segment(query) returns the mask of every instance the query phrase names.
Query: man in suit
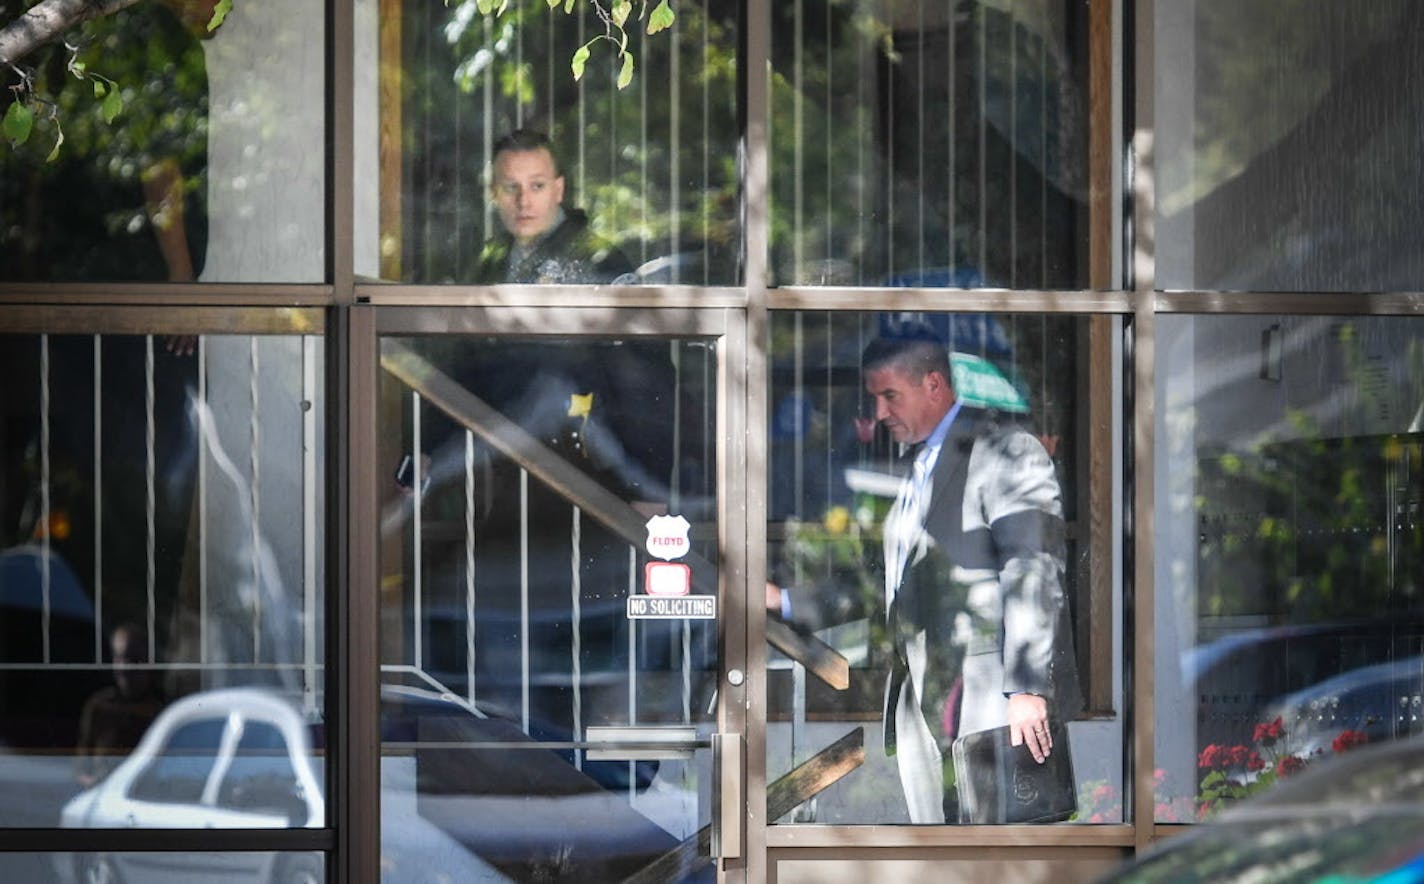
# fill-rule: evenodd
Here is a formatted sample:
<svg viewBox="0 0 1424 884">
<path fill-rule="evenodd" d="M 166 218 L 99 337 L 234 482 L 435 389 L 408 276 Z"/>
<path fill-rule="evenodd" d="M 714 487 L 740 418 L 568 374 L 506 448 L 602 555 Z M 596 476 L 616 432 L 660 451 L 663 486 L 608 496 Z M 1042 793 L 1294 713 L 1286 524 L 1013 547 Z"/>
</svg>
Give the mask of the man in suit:
<svg viewBox="0 0 1424 884">
<path fill-rule="evenodd" d="M 943 764 L 956 736 L 1008 725 L 1013 745 L 1025 744 L 1040 764 L 1055 750 L 1047 727 L 1050 717 L 1066 721 L 1081 709 L 1067 598 L 1063 590 L 1064 532 L 1060 491 L 1049 456 L 1036 437 L 993 412 L 964 405 L 955 395 L 946 349 L 931 333 L 912 333 L 872 340 L 861 357 L 864 385 L 875 403 L 875 417 L 907 451 L 902 461 L 906 476 L 884 527 L 886 607 L 892 654 L 884 707 L 885 748 L 895 756 L 912 823 L 940 823 L 958 818 L 957 796 Z M 793 599 L 771 587 L 767 605 L 786 611 Z"/>
</svg>

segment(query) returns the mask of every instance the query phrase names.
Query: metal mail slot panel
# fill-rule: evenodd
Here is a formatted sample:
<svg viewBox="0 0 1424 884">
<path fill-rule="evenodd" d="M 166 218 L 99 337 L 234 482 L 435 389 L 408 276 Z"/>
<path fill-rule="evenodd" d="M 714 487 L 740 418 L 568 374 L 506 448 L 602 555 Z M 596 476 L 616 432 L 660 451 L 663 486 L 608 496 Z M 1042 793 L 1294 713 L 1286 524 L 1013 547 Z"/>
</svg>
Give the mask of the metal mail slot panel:
<svg viewBox="0 0 1424 884">
<path fill-rule="evenodd" d="M 697 748 L 707 745 L 707 741 L 698 739 L 696 728 L 688 726 L 590 726 L 584 731 L 587 744 L 609 744 L 605 747 L 590 746 L 585 753 L 588 760 L 631 760 L 690 759 Z"/>
</svg>

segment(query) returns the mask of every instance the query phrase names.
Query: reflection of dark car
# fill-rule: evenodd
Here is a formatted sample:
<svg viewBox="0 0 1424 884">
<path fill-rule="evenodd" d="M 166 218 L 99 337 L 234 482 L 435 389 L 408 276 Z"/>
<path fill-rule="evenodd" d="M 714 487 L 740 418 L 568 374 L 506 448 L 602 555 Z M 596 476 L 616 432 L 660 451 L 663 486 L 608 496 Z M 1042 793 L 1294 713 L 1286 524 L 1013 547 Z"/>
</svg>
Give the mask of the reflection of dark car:
<svg viewBox="0 0 1424 884">
<path fill-rule="evenodd" d="M 1331 749 L 1332 742 L 1344 729 L 1362 733 L 1372 744 L 1424 733 L 1424 655 L 1354 669 L 1283 697 L 1266 712 L 1266 720 L 1281 718 L 1287 738 L 1286 750 L 1305 758 Z"/>
<path fill-rule="evenodd" d="M 443 742 L 456 743 L 502 743 L 518 749 L 532 742 L 557 746 L 574 740 L 569 730 L 532 717 L 527 736 L 521 729 L 517 709 L 480 702 L 472 714 L 462 702 L 423 689 L 386 685 L 382 692 L 382 740 L 386 744 Z M 459 752 L 462 771 L 455 782 L 465 779 L 487 761 L 488 769 L 477 770 L 480 788 L 492 794 L 516 794 L 530 786 L 529 773 L 511 759 L 521 762 L 534 758 L 540 765 L 573 767 L 572 749 L 540 748 L 536 758 L 527 750 L 509 753 L 502 749 Z M 643 760 L 635 762 L 582 761 L 581 778 L 609 790 L 646 789 L 659 769 L 656 761 Z M 452 754 L 423 748 L 415 753 L 427 761 L 421 773 L 421 790 L 442 791 L 452 783 L 440 772 L 441 760 Z"/>
<path fill-rule="evenodd" d="M 1394 620 L 1289 624 L 1258 629 L 1240 630 L 1192 648 L 1181 656 L 1181 678 L 1198 698 L 1197 736 L 1201 745 L 1250 743 L 1255 725 L 1282 714 L 1293 695 L 1305 703 L 1312 692 L 1334 690 L 1327 683 L 1345 687 L 1337 678 L 1355 684 L 1348 673 L 1375 666 L 1389 666 L 1418 656 L 1421 639 L 1420 619 L 1403 616 Z M 1384 721 L 1396 712 L 1397 699 L 1382 691 L 1354 692 L 1356 702 L 1377 702 L 1375 709 L 1356 708 L 1354 715 Z M 1287 721 L 1287 738 L 1293 734 Z"/>
<path fill-rule="evenodd" d="M 73 567 L 56 550 L 32 542 L 0 550 L 0 644 L 5 662 L 48 660 L 61 663 L 82 663 L 94 659 L 95 612 L 93 603 Z M 45 690 L 33 690 L 33 673 L 16 669 L 0 672 L 0 697 L 4 697 L 4 715 L 0 717 L 0 742 L 13 747 L 46 748 L 63 745 L 72 738 L 79 722 L 58 710 L 80 709 L 88 696 L 108 681 L 107 676 L 75 668 L 53 667 L 44 672 Z"/>
<path fill-rule="evenodd" d="M 516 880 L 575 881 L 622 880 L 673 850 L 700 825 L 694 766 L 652 782 L 663 766 L 650 761 L 573 761 L 567 732 L 524 733 L 516 720 L 466 711 L 459 700 L 419 689 L 388 686 L 382 691 L 383 801 L 409 803 L 420 818 L 434 824 L 483 861 Z M 702 861 L 680 871 L 676 880 L 699 880 L 711 867 Z M 629 789 L 630 775 L 637 788 Z"/>
<path fill-rule="evenodd" d="M 1249 882 L 1263 884 L 1308 881 L 1363 881 L 1418 882 L 1424 879 L 1424 739 L 1415 738 L 1364 748 L 1315 764 L 1311 769 L 1181 835 L 1176 836 L 1103 880 L 1102 884 L 1151 884 L 1155 882 Z"/>
</svg>

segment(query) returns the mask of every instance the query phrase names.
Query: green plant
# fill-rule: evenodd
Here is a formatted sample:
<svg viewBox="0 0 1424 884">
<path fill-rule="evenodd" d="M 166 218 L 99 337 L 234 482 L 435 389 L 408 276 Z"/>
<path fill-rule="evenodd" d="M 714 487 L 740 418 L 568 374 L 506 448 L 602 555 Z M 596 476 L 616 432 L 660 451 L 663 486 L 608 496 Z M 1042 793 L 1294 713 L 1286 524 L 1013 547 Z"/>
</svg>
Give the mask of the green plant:
<svg viewBox="0 0 1424 884">
<path fill-rule="evenodd" d="M 594 46 L 605 41 L 614 46 L 620 65 L 617 86 L 620 91 L 632 82 L 635 65 L 634 54 L 629 48 L 628 22 L 633 21 L 645 21 L 646 34 L 652 35 L 671 27 L 675 20 L 675 14 L 668 0 L 657 0 L 655 5 L 649 0 L 610 0 L 582 0 L 594 13 L 605 28 L 575 50 L 569 63 L 574 80 L 581 79 Z M 499 17 L 510 7 L 510 0 L 460 0 L 457 6 L 472 3 L 481 15 Z M 545 0 L 550 10 L 562 7 L 564 14 L 573 14 L 580 0 Z M 451 0 L 446 0 L 446 5 L 451 6 Z"/>
</svg>

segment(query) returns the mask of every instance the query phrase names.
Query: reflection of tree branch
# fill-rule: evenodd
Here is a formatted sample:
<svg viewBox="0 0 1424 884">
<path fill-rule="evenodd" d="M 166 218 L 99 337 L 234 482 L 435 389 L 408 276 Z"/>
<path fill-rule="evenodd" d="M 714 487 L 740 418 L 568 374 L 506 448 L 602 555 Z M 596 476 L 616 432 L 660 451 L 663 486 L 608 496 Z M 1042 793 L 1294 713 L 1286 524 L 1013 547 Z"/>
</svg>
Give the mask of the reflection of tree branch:
<svg viewBox="0 0 1424 884">
<path fill-rule="evenodd" d="M 136 4 L 139 0 L 43 0 L 0 30 L 0 61 L 14 64 L 39 47 L 52 41 L 60 34 L 92 19 L 108 15 Z"/>
</svg>

